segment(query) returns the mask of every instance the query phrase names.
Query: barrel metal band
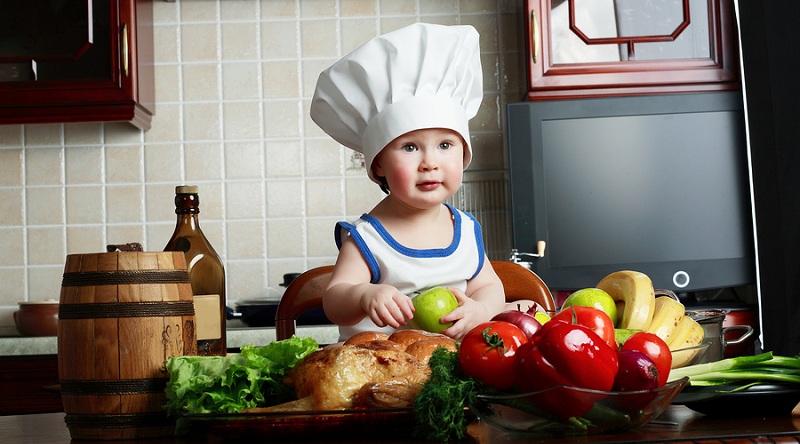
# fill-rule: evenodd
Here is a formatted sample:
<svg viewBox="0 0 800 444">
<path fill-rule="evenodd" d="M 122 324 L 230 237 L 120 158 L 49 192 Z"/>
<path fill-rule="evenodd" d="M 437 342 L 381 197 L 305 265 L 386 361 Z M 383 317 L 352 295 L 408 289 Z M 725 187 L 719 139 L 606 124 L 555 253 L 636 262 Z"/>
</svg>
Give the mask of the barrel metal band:
<svg viewBox="0 0 800 444">
<path fill-rule="evenodd" d="M 190 283 L 188 270 L 115 270 L 111 271 L 81 272 L 69 272 L 63 274 L 62 287 L 83 286 L 114 285 L 137 284 L 159 284 L 182 283 Z"/>
<path fill-rule="evenodd" d="M 59 304 L 59 319 L 89 319 L 112 318 L 149 317 L 182 316 L 195 316 L 193 301 L 148 301 L 146 302 L 120 302 L 100 303 L 66 304 Z"/>
<path fill-rule="evenodd" d="M 64 395 L 125 395 L 134 394 L 163 393 L 167 385 L 167 378 L 150 378 L 148 379 L 120 380 L 60 380 L 60 392 Z"/>
<path fill-rule="evenodd" d="M 111 429 L 115 429 L 135 427 L 160 426 L 175 426 L 176 418 L 170 418 L 164 413 L 141 413 L 137 414 L 65 414 L 65 423 L 70 428 Z"/>
</svg>

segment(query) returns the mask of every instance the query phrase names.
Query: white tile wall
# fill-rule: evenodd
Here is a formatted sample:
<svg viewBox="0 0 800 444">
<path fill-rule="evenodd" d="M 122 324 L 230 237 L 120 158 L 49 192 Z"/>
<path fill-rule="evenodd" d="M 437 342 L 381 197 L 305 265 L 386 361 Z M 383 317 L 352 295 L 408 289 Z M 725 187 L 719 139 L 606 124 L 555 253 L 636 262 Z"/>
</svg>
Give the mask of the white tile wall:
<svg viewBox="0 0 800 444">
<path fill-rule="evenodd" d="M 282 274 L 332 262 L 337 252 L 331 235 L 336 220 L 350 219 L 371 208 L 383 194 L 352 161 L 352 152 L 338 146 L 308 119 L 309 102 L 318 72 L 371 37 L 417 21 L 472 24 L 480 31 L 486 95 L 479 115 L 471 122 L 475 156 L 470 170 L 502 172 L 505 168 L 502 129 L 502 103 L 522 97 L 521 0 L 181 0 L 154 2 L 157 112 L 150 131 L 143 132 L 126 123 L 91 123 L 0 126 L 0 334 L 14 332 L 12 314 L 19 301 L 58 299 L 65 255 L 105 251 L 104 245 L 140 241 L 147 250 L 161 250 L 174 229 L 173 186 L 187 182 L 200 186 L 202 227 L 227 264 L 229 301 L 261 295 L 264 288 L 282 282 Z"/>
</svg>

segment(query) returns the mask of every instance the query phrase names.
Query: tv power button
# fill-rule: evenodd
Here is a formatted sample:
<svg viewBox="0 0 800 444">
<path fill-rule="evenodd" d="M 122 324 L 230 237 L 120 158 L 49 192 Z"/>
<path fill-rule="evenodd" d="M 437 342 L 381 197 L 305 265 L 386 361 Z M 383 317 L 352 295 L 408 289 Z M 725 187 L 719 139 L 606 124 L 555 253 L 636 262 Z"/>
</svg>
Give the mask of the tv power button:
<svg viewBox="0 0 800 444">
<path fill-rule="evenodd" d="M 677 271 L 673 276 L 673 282 L 676 287 L 680 288 L 684 288 L 690 283 L 690 278 L 689 274 L 684 271 Z"/>
</svg>

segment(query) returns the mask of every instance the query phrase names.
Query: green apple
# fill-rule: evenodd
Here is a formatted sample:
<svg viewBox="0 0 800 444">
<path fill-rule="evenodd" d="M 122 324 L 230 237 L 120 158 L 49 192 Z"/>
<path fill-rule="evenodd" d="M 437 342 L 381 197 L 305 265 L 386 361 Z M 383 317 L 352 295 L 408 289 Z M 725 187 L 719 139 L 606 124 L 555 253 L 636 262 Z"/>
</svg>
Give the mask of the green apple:
<svg viewBox="0 0 800 444">
<path fill-rule="evenodd" d="M 632 336 L 637 333 L 643 330 L 626 329 L 620 328 L 615 328 L 615 339 L 619 346 L 621 348 L 625 341 Z"/>
<path fill-rule="evenodd" d="M 534 318 L 538 320 L 541 324 L 544 324 L 552 318 L 545 312 L 539 311 L 538 311 L 534 314 Z"/>
<path fill-rule="evenodd" d="M 440 318 L 458 307 L 458 301 L 451 291 L 442 287 L 433 287 L 412 298 L 412 301 L 415 309 L 414 316 L 410 321 L 410 325 L 412 328 L 424 330 L 429 332 L 440 333 L 452 325 L 452 323 L 443 324 L 439 322 Z"/>
<path fill-rule="evenodd" d="M 562 305 L 562 309 L 571 306 L 580 306 L 593 307 L 604 311 L 611 319 L 615 326 L 618 322 L 618 312 L 616 304 L 612 297 L 606 292 L 597 288 L 586 288 L 575 291 L 568 296 Z"/>
</svg>

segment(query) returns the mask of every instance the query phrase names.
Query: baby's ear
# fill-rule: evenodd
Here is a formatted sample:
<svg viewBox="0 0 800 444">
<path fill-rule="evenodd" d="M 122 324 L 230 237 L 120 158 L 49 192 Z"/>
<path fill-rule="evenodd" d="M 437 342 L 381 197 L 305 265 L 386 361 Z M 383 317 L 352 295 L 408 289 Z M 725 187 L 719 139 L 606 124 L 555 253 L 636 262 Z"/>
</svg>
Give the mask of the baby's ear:
<svg viewBox="0 0 800 444">
<path fill-rule="evenodd" d="M 374 175 L 377 177 L 382 177 L 386 175 L 382 173 L 382 168 L 380 162 L 380 152 L 379 155 L 375 156 L 373 160 L 371 165 L 369 167 Z"/>
<path fill-rule="evenodd" d="M 380 188 L 386 195 L 390 194 L 390 190 L 386 179 L 384 176 L 380 176 L 376 174 L 375 177 L 378 180 Z"/>
<path fill-rule="evenodd" d="M 382 169 L 380 165 L 380 152 L 373 160 L 370 167 L 374 177 L 378 181 L 380 188 L 385 194 L 389 195 L 389 190 L 388 183 L 386 179 Z"/>
</svg>

